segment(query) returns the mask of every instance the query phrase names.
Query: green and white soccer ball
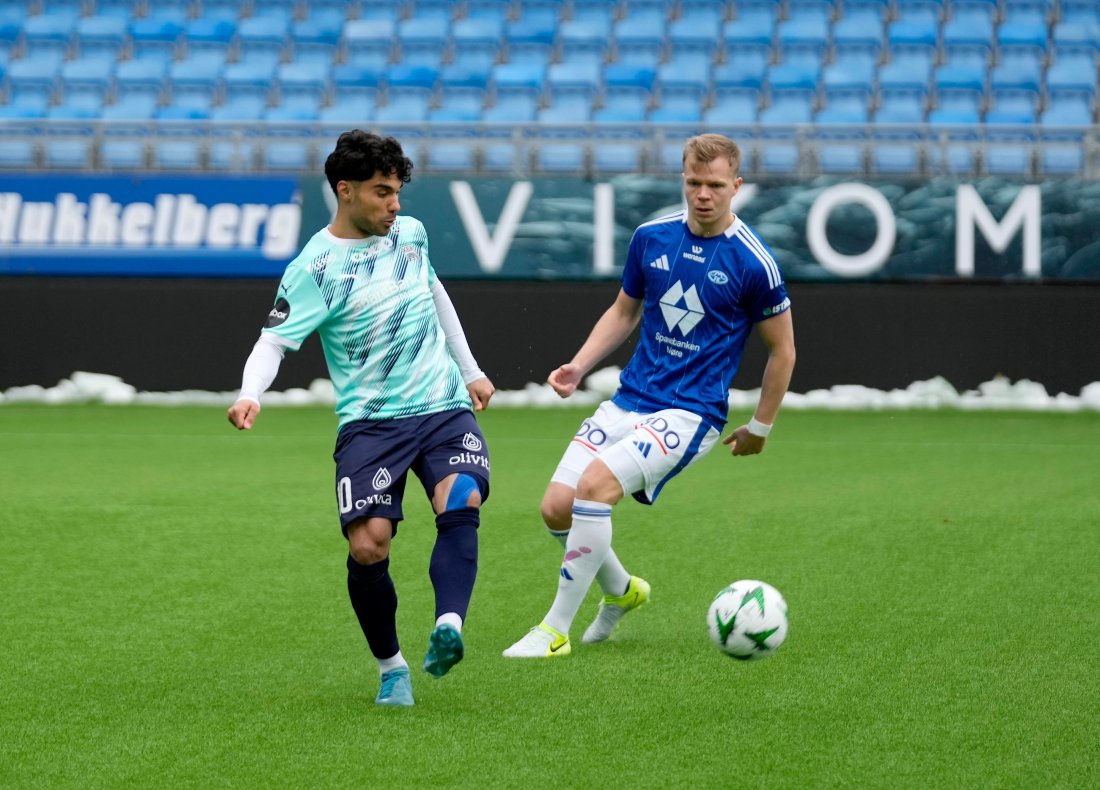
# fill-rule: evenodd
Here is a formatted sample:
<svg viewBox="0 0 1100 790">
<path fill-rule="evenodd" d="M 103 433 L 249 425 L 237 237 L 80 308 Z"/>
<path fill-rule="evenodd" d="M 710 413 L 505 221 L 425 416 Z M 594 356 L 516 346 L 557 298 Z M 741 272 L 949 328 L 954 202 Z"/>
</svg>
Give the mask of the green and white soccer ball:
<svg viewBox="0 0 1100 790">
<path fill-rule="evenodd" d="M 748 660 L 763 658 L 772 655 L 783 643 L 788 633 L 788 607 L 782 595 L 772 585 L 756 580 L 740 580 L 732 583 L 718 593 L 709 607 L 707 621 L 710 637 L 719 650 L 735 659 Z"/>
</svg>

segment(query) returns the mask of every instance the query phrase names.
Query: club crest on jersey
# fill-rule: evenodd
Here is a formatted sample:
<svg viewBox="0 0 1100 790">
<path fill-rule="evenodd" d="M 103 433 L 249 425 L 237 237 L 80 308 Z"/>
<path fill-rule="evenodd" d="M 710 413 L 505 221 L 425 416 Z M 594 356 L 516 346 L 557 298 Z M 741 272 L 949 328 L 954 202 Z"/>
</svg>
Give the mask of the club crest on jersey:
<svg viewBox="0 0 1100 790">
<path fill-rule="evenodd" d="M 380 467 L 372 480 L 372 487 L 376 490 L 380 491 L 389 487 L 392 482 L 392 478 L 386 467 Z"/>
<path fill-rule="evenodd" d="M 411 263 L 419 263 L 421 259 L 421 251 L 418 246 L 411 244 L 401 246 L 400 250 L 404 257 Z"/>
<path fill-rule="evenodd" d="M 463 436 L 463 447 L 473 452 L 477 452 L 481 450 L 483 446 L 483 444 L 477 436 L 468 432 Z"/>
<path fill-rule="evenodd" d="M 713 283 L 717 285 L 724 285 L 729 282 L 729 278 L 724 272 L 717 270 L 711 270 L 707 275 L 708 279 Z"/>
<path fill-rule="evenodd" d="M 704 310 L 694 284 L 685 291 L 681 282 L 677 281 L 660 299 L 660 307 L 669 331 L 678 328 L 681 334 L 685 336 L 705 317 Z"/>
</svg>

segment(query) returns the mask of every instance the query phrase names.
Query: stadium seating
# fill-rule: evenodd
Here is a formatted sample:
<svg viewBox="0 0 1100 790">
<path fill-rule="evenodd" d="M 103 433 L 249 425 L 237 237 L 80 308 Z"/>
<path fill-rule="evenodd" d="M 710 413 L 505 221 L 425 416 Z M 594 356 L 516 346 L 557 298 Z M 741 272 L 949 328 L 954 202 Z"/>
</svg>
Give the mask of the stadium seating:
<svg viewBox="0 0 1100 790">
<path fill-rule="evenodd" d="M 465 125 L 464 135 L 446 134 L 422 149 L 439 167 L 510 170 L 531 163 L 549 171 L 579 164 L 587 172 L 620 172 L 632 167 L 667 171 L 662 128 L 682 133 L 714 126 L 731 130 L 760 146 L 759 164 L 770 172 L 903 172 L 906 167 L 958 172 L 1083 172 L 1097 159 L 1082 152 L 1095 139 L 1083 132 L 1096 122 L 1100 5 L 1090 0 L 721 0 L 588 0 L 401 0 L 374 3 L 331 0 L 163 0 L 50 0 L 0 8 L 0 123 L 55 122 L 121 125 L 142 121 L 210 131 L 203 123 L 258 124 L 247 138 L 194 137 L 103 133 L 41 140 L 19 138 L 2 161 L 75 166 L 232 166 L 286 169 L 317 164 L 319 124 L 384 125 L 406 136 L 433 137 L 432 129 Z M 539 126 L 582 129 L 585 145 L 545 137 Z M 523 128 L 510 145 L 485 144 L 507 124 Z M 860 138 L 839 139 L 839 127 L 865 127 Z M 291 135 L 264 133 L 267 123 Z M 633 139 L 618 136 L 633 126 Z"/>
</svg>

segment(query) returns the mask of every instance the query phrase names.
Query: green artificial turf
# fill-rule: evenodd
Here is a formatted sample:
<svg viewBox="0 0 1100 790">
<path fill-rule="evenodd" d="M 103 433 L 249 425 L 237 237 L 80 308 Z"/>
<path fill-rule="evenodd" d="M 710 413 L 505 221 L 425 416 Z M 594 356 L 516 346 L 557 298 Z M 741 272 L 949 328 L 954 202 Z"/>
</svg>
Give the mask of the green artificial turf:
<svg viewBox="0 0 1100 790">
<path fill-rule="evenodd" d="M 346 600 L 343 542 L 332 496 L 334 418 L 327 409 L 267 408 L 250 434 L 233 431 L 218 408 L 0 406 L 0 787 L 653 787 L 1097 787 L 1100 774 L 1100 414 L 909 412 L 862 413 L 784 412 L 763 456 L 732 459 L 722 446 L 671 484 L 651 509 L 626 500 L 615 511 L 615 548 L 629 569 L 652 582 L 653 604 L 626 617 L 611 643 L 586 647 L 578 638 L 597 606 L 594 590 L 577 618 L 572 656 L 545 661 L 505 661 L 499 653 L 541 619 L 554 595 L 561 551 L 538 522 L 538 501 L 563 448 L 587 410 L 494 409 L 480 417 L 493 457 L 492 495 L 483 512 L 480 574 L 465 632 L 467 659 L 440 681 L 418 670 L 434 615 L 427 568 L 434 527 L 418 485 L 409 483 L 406 520 L 392 548 L 403 652 L 414 667 L 414 709 L 376 707 L 377 672 Z M 787 642 L 773 658 L 749 663 L 727 660 L 708 643 L 704 618 L 711 598 L 739 577 L 768 580 L 787 597 L 792 622 Z"/>
</svg>

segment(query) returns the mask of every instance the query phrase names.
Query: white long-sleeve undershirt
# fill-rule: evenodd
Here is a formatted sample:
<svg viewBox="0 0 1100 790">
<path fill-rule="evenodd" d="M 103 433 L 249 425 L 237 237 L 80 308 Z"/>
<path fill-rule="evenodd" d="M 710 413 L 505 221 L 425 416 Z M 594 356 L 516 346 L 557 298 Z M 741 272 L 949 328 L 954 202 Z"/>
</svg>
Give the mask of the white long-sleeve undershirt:
<svg viewBox="0 0 1100 790">
<path fill-rule="evenodd" d="M 439 322 L 444 332 L 448 349 L 458 365 L 465 385 L 485 377 L 484 372 L 480 369 L 469 346 L 456 311 L 445 289 L 440 281 L 436 280 L 432 288 L 432 294 Z"/>
</svg>

